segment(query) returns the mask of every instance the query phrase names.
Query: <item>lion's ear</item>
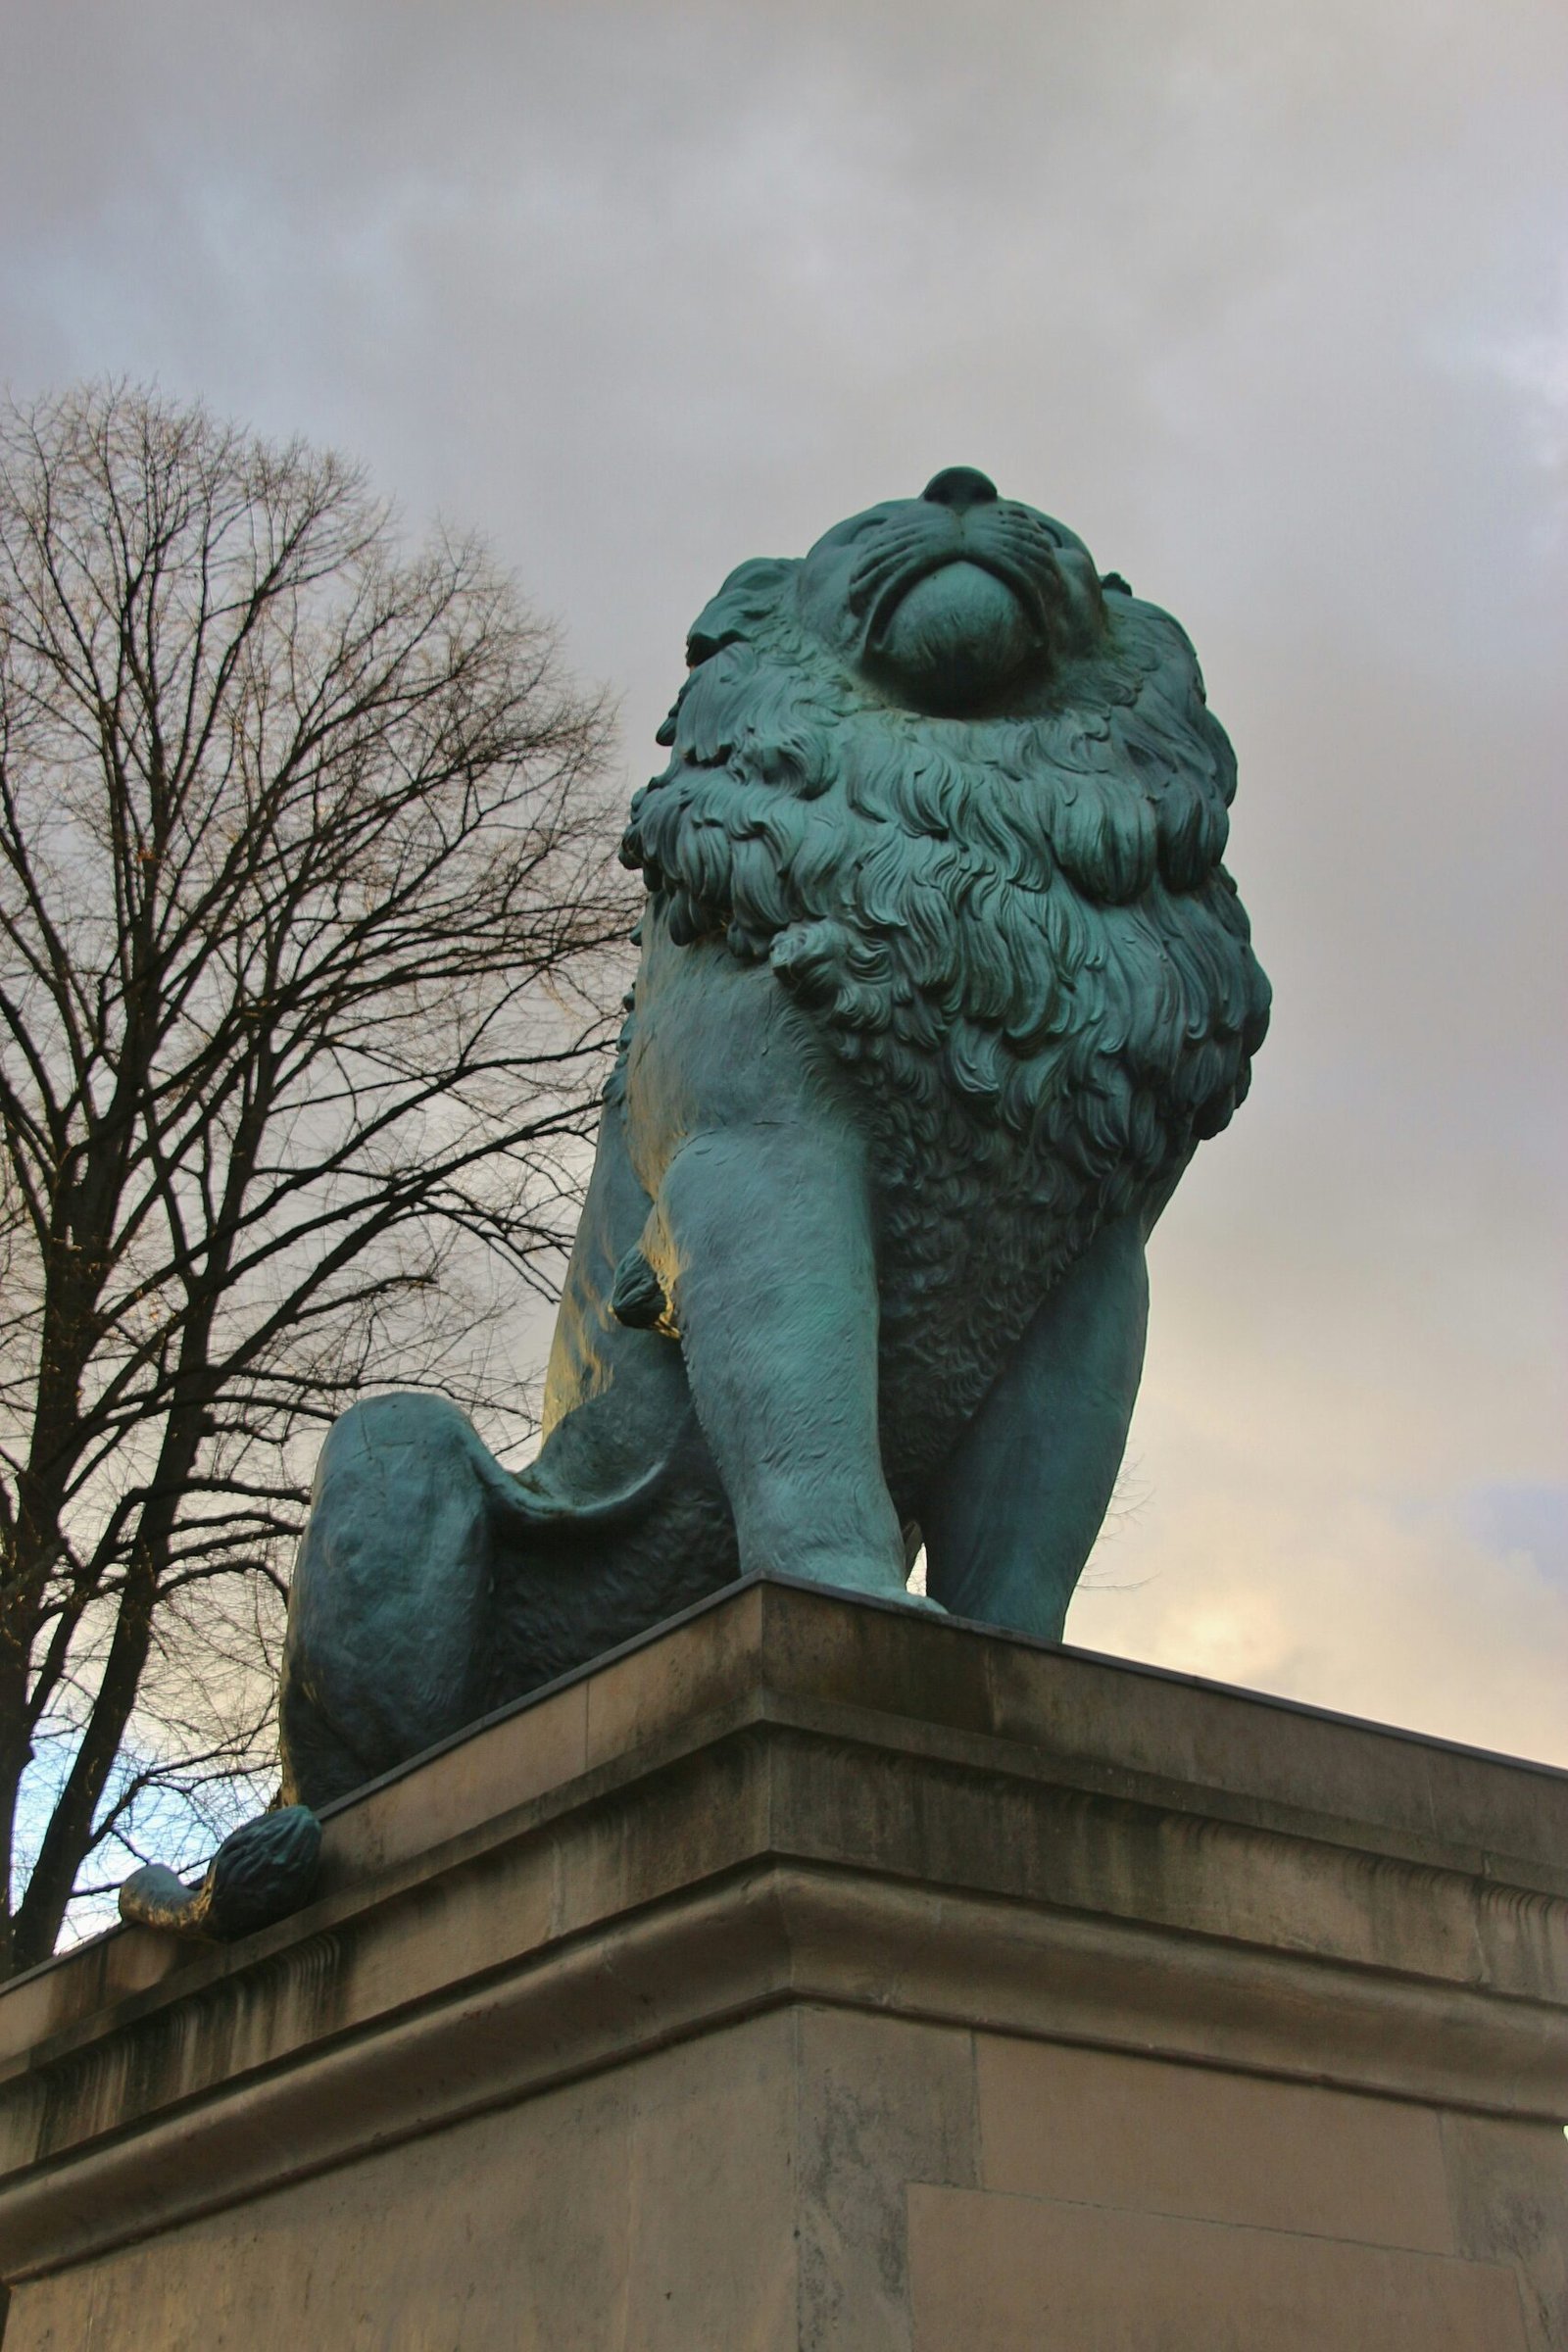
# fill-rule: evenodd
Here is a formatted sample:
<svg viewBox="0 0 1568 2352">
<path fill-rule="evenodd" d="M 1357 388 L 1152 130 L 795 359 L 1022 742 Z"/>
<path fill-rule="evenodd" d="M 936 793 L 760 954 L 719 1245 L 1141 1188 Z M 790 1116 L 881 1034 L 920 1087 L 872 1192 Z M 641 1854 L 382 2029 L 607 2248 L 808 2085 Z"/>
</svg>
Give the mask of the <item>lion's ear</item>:
<svg viewBox="0 0 1568 2352">
<path fill-rule="evenodd" d="M 798 566 L 794 560 L 753 559 L 736 568 L 695 620 L 687 639 L 687 663 L 693 667 L 706 661 L 725 645 L 747 637 L 756 624 L 771 615 L 786 582 Z"/>
<path fill-rule="evenodd" d="M 795 559 L 753 559 L 737 567 L 700 613 L 687 637 L 686 658 L 689 669 L 694 670 L 727 645 L 746 640 L 758 624 L 770 616 L 791 574 L 799 567 Z M 655 738 L 665 749 L 675 743 L 680 708 L 691 680 L 689 676 Z"/>
</svg>

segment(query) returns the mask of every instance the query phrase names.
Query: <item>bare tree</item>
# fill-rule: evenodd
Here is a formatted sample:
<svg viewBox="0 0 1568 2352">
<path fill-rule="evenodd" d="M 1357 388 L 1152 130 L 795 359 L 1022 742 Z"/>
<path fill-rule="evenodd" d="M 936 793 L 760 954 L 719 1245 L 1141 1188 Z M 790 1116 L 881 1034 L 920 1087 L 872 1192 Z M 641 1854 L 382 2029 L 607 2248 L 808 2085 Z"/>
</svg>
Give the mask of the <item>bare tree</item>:
<svg viewBox="0 0 1568 2352">
<path fill-rule="evenodd" d="M 555 643 L 475 542 L 441 536 L 411 557 L 356 470 L 297 444 L 279 450 L 150 395 L 111 386 L 0 415 L 0 1814 L 7 1895 L 0 1969 L 24 1968 L 51 1951 L 83 1875 L 116 1876 L 171 1789 L 224 1822 L 223 1790 L 268 1763 L 271 1676 L 267 1666 L 318 1428 L 367 1383 L 432 1381 L 474 1401 L 501 1394 L 506 1352 L 487 1343 L 501 1294 L 548 1284 L 564 1234 L 628 920 L 627 886 L 611 865 L 604 708 L 564 680 Z"/>
</svg>

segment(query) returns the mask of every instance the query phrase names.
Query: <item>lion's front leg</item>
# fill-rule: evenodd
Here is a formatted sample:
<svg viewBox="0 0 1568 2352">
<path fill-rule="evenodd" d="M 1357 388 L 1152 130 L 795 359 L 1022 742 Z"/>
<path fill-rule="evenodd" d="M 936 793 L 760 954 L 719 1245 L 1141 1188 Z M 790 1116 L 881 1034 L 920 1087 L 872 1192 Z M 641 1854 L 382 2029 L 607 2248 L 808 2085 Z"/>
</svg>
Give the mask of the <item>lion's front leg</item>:
<svg viewBox="0 0 1568 2352">
<path fill-rule="evenodd" d="M 1059 1642 L 1068 1604 L 1109 1504 L 1123 1455 L 1143 1363 L 1148 1298 L 1143 1223 L 1128 1216 L 1105 1228 L 1042 1306 L 942 1470 L 920 1515 L 926 1544 L 928 1589 L 954 1614 Z"/>
<path fill-rule="evenodd" d="M 870 1196 L 863 1150 L 852 1130 L 825 1112 L 816 1119 L 744 1123 L 694 1135 L 674 1155 L 660 1187 L 651 1242 L 678 1322 L 694 1402 L 732 1505 L 743 1571 L 772 1569 L 885 1597 L 906 1598 L 904 1543 L 881 1468 L 877 1408 L 878 1298 Z"/>
</svg>

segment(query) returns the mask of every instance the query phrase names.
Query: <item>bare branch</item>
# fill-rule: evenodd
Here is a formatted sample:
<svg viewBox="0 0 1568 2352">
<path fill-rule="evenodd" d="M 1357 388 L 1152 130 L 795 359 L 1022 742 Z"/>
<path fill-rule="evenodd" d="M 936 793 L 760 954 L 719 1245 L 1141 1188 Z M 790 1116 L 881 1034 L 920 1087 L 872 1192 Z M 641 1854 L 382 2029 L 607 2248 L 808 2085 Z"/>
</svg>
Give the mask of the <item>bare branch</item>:
<svg viewBox="0 0 1568 2352">
<path fill-rule="evenodd" d="M 148 1806 L 223 1807 L 223 1785 L 265 1769 L 286 1569 L 320 1428 L 368 1385 L 441 1377 L 472 1403 L 529 1417 L 506 1334 L 510 1300 L 550 1289 L 565 1247 L 622 973 L 632 893 L 613 867 L 607 706 L 565 680 L 555 641 L 476 541 L 442 534 L 411 553 L 355 467 L 297 444 L 281 449 L 130 388 L 111 384 L 0 415 L 0 1821 L 17 1906 L 0 1965 L 24 1965 L 50 1949 L 86 1859 L 108 1839 L 131 1853 Z"/>
</svg>

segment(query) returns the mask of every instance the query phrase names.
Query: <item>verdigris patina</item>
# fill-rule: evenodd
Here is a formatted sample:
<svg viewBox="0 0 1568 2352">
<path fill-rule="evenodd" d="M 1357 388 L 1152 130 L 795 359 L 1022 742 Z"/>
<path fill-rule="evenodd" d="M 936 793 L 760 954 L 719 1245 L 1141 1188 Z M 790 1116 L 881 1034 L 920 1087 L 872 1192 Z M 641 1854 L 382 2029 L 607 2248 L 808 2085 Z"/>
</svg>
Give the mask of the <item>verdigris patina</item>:
<svg viewBox="0 0 1568 2352">
<path fill-rule="evenodd" d="M 1146 1315 L 1145 1241 L 1198 1145 L 1230 1120 L 1266 1026 L 1269 996 L 1223 856 L 1236 766 L 1183 630 L 1094 564 L 1079 538 L 964 466 L 833 527 L 802 561 L 752 561 L 733 572 L 690 632 L 687 680 L 662 732 L 670 762 L 634 800 L 623 853 L 648 885 L 639 966 L 549 1364 L 543 1450 L 521 1475 L 502 1469 L 456 1407 L 419 1394 L 361 1403 L 328 1436 L 293 1587 L 281 1701 L 285 1797 L 318 1806 L 751 1570 L 772 1569 L 901 1601 L 921 1543 L 930 1605 L 1054 1640 L 1112 1492 L 1141 1370 Z M 207 1891 L 206 1932 L 223 1933 L 222 1903 Z"/>
</svg>

